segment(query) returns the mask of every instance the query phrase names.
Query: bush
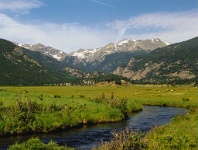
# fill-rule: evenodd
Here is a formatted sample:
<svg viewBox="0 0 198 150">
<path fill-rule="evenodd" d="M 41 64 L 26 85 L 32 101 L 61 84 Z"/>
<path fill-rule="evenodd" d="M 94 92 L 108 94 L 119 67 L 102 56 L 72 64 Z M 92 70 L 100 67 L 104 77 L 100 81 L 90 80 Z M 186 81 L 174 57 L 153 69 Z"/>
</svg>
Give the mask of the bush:
<svg viewBox="0 0 198 150">
<path fill-rule="evenodd" d="M 82 95 L 79 95 L 80 98 L 84 98 L 86 96 Z"/>
<path fill-rule="evenodd" d="M 61 98 L 61 96 L 59 95 L 54 95 L 54 98 Z"/>
<path fill-rule="evenodd" d="M 141 131 L 135 132 L 134 132 L 130 129 L 127 128 L 123 131 L 117 132 L 113 132 L 113 138 L 110 142 L 102 143 L 102 145 L 100 147 L 92 149 L 95 150 L 140 150 L 147 149 L 147 145 L 143 138 L 144 136 Z"/>
<path fill-rule="evenodd" d="M 185 98 L 181 99 L 185 102 L 187 102 L 191 100 L 188 98 Z"/>
<path fill-rule="evenodd" d="M 3 102 L 1 100 L 0 102 L 0 106 L 3 106 Z"/>
<path fill-rule="evenodd" d="M 68 148 L 63 146 L 59 146 L 55 143 L 51 141 L 50 143 L 46 144 L 42 143 L 38 138 L 32 138 L 27 141 L 20 144 L 17 143 L 9 147 L 8 150 L 56 150 L 54 149 L 59 150 L 73 150 L 72 148 Z"/>
</svg>

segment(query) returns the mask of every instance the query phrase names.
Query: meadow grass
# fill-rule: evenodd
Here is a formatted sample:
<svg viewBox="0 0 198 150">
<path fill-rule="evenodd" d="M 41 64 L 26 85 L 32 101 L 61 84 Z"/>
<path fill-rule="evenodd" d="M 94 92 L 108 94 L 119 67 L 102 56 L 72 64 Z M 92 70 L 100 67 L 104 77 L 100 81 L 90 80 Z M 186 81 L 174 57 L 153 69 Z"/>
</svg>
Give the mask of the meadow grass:
<svg viewBox="0 0 198 150">
<path fill-rule="evenodd" d="M 144 141 L 144 149 L 196 149 L 198 146 L 197 128 L 198 110 L 197 112 L 198 104 L 197 95 L 198 91 L 197 87 L 187 86 L 177 86 L 173 87 L 165 85 L 129 85 L 127 86 L 83 86 L 63 87 L 59 86 L 29 87 L 0 87 L 0 109 L 8 111 L 1 111 L 0 118 L 1 118 L 0 127 L 1 135 L 14 134 L 19 134 L 29 132 L 50 132 L 58 129 L 60 130 L 80 124 L 93 123 L 110 122 L 122 120 L 130 112 L 141 110 L 143 105 L 155 105 L 187 108 L 191 109 L 190 113 L 185 115 L 174 118 L 172 123 L 167 125 L 155 128 L 149 132 L 140 141 Z M 129 133 L 129 139 L 125 138 L 125 140 L 129 140 L 128 145 L 130 145 L 130 141 L 134 141 L 132 138 L 135 133 Z M 99 148 L 100 149 L 110 149 L 108 143 Z M 38 112 L 29 113 L 32 108 L 37 108 Z M 116 140 L 117 143 L 123 144 L 123 141 Z M 26 126 L 21 122 L 27 121 Z M 20 118 L 23 116 L 27 116 L 24 118 Z M 31 105 L 27 104 L 28 101 Z"/>
<path fill-rule="evenodd" d="M 110 98 L 113 92 L 115 98 L 123 98 L 136 101 L 137 102 L 143 104 L 153 105 L 167 103 L 169 105 L 181 107 L 187 107 L 188 105 L 197 107 L 198 104 L 197 99 L 197 87 L 186 86 L 176 87 L 168 87 L 165 85 L 132 85 L 128 86 L 79 86 L 65 87 L 57 86 L 35 87 L 0 87 L 0 101 L 3 101 L 5 106 L 15 105 L 16 99 L 20 98 L 25 100 L 30 99 L 33 101 L 39 101 L 39 98 L 42 94 L 43 98 L 43 103 L 48 104 L 53 103 L 55 99 L 54 100 L 54 95 L 58 95 L 62 98 L 57 100 L 64 101 L 71 98 L 78 98 L 82 99 L 82 95 L 85 98 L 95 98 L 100 96 L 104 93 L 105 97 Z M 189 101 L 184 101 L 185 97 L 189 99 Z"/>
<path fill-rule="evenodd" d="M 38 132 L 49 132 L 59 130 L 67 129 L 71 127 L 78 126 L 85 124 L 91 124 L 109 122 L 114 122 L 119 121 L 125 118 L 129 112 L 138 111 L 142 109 L 142 105 L 138 104 L 131 100 L 131 101 L 117 97 L 112 97 L 113 93 L 111 88 L 101 90 L 97 87 L 60 87 L 56 86 L 48 87 L 1 87 L 0 94 L 0 111 L 1 109 L 0 118 L 0 128 L 1 130 L 0 135 L 22 134 Z M 104 91 L 110 92 L 104 95 Z M 94 95 L 89 95 L 94 93 Z"/>
</svg>

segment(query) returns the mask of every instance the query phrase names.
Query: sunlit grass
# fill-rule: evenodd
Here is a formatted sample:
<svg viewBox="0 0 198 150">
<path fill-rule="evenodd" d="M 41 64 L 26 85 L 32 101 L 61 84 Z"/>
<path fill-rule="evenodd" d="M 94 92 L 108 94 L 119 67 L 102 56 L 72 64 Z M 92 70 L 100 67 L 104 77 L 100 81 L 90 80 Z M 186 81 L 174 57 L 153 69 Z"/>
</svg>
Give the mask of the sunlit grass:
<svg viewBox="0 0 198 150">
<path fill-rule="evenodd" d="M 154 105 L 189 108 L 191 110 L 189 114 L 174 118 L 172 123 L 161 127 L 157 127 L 152 130 L 145 136 L 143 141 L 145 141 L 149 149 L 196 149 L 198 146 L 198 126 L 197 122 L 198 118 L 197 112 L 198 104 L 198 91 L 197 87 L 187 86 L 178 86 L 174 87 L 165 85 L 129 85 L 127 86 L 82 86 L 65 87 L 57 86 L 35 87 L 0 87 L 0 108 L 16 107 L 18 100 L 25 104 L 28 101 L 36 102 L 36 104 L 42 105 L 43 109 L 40 114 L 35 114 L 35 120 L 32 125 L 30 122 L 27 129 L 19 124 L 14 124 L 17 122 L 10 112 L 10 114 L 8 114 L 1 112 L 0 118 L 4 117 L 4 121 L 0 121 L 0 130 L 10 134 L 15 133 L 19 133 L 30 130 L 35 131 L 47 132 L 59 129 L 62 129 L 84 123 L 95 123 L 117 121 L 124 119 L 123 108 L 129 111 L 141 110 L 141 105 Z M 122 104 L 122 108 L 118 107 Z"/>
<path fill-rule="evenodd" d="M 30 139 L 26 142 L 21 143 L 17 143 L 9 147 L 8 150 L 74 150 L 73 148 L 69 148 L 65 146 L 57 146 L 59 145 L 53 142 L 52 141 L 47 144 L 42 143 L 38 138 L 34 138 L 36 139 Z"/>
<path fill-rule="evenodd" d="M 155 150 L 159 149 L 163 150 L 170 149 L 197 149 L 198 145 L 198 128 L 197 123 L 198 117 L 197 110 L 194 112 L 192 112 L 189 114 L 181 116 L 178 116 L 174 118 L 171 124 L 166 125 L 159 127 L 154 128 L 154 129 L 147 133 L 146 137 L 144 138 L 147 140 L 148 144 L 148 149 Z"/>
</svg>

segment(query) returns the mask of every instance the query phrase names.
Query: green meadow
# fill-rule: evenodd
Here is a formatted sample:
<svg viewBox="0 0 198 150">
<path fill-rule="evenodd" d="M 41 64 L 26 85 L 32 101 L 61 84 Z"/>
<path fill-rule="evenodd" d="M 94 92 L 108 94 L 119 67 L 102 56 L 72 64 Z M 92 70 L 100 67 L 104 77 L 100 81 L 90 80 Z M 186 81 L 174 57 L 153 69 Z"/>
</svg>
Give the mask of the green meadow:
<svg viewBox="0 0 198 150">
<path fill-rule="evenodd" d="M 197 149 L 198 145 L 198 138 L 197 136 L 198 126 L 197 122 L 198 118 L 198 102 L 197 95 L 198 91 L 197 87 L 189 86 L 173 86 L 175 87 L 164 85 L 127 85 L 125 86 L 73 86 L 65 87 L 61 86 L 25 87 L 0 87 L 0 136 L 7 136 L 15 134 L 21 134 L 46 132 L 50 132 L 60 130 L 64 130 L 85 124 L 91 124 L 120 121 L 126 117 L 129 113 L 139 111 L 143 108 L 143 105 L 153 105 L 188 108 L 191 112 L 182 116 L 178 116 L 173 119 L 172 123 L 160 127 L 156 127 L 145 135 L 131 131 L 127 131 L 122 133 L 117 133 L 114 135 L 120 135 L 120 138 L 114 138 L 110 143 L 102 143 L 102 146 L 94 149 L 115 149 L 115 145 L 117 149 L 131 149 L 134 147 L 141 149 Z M 35 142 L 39 142 L 37 138 Z M 15 146 L 14 144 L 11 148 Z"/>
</svg>

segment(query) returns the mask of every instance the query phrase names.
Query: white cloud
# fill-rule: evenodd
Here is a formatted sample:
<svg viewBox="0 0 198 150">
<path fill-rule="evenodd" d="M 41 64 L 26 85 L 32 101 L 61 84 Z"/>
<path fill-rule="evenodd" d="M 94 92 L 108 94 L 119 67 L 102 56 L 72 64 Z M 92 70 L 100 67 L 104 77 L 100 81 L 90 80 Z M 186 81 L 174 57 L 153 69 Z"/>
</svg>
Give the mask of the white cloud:
<svg viewBox="0 0 198 150">
<path fill-rule="evenodd" d="M 172 43 L 178 42 L 192 38 L 198 35 L 198 30 L 198 11 L 194 10 L 189 11 L 173 13 L 158 13 L 144 14 L 139 16 L 133 17 L 127 20 L 119 20 L 102 25 L 98 26 L 82 26 L 78 24 L 66 24 L 46 23 L 28 24 L 19 22 L 8 16 L 0 12 L 0 37 L 14 42 L 35 44 L 38 43 L 42 43 L 65 51 L 66 52 L 70 52 L 82 48 L 96 48 L 102 46 L 111 42 L 116 42 L 123 39 L 127 38 L 132 39 L 148 39 L 157 37 Z"/>
<path fill-rule="evenodd" d="M 163 12 L 156 13 L 144 14 L 139 16 L 133 17 L 127 20 L 117 21 L 107 24 L 108 27 L 110 27 L 115 30 L 119 33 L 119 37 L 118 35 L 119 40 L 123 38 L 129 38 L 142 39 L 160 37 L 158 38 L 164 39 L 173 43 L 192 38 L 198 35 L 198 11 L 196 10 L 193 10 L 189 11 L 182 12 L 166 13 L 161 13 Z"/>
<path fill-rule="evenodd" d="M 25 14 L 23 13 L 28 13 L 30 9 L 34 8 L 38 8 L 44 5 L 45 4 L 37 0 L 1 0 L 0 5 L 0 9 L 1 13 L 3 11 L 7 11 L 15 13 L 20 13 Z"/>
<path fill-rule="evenodd" d="M 41 43 L 69 52 L 73 51 L 71 50 L 76 50 L 80 48 L 93 48 L 100 47 L 100 46 L 112 41 L 113 38 L 114 40 L 115 35 L 109 30 L 100 30 L 100 29 L 83 26 L 81 26 L 74 24 L 56 24 L 52 23 L 30 24 L 26 24 L 20 23 L 11 18 L 4 14 L 0 14 L 0 38 L 4 38 L 15 42 L 22 43 L 28 43 L 32 44 Z"/>
</svg>

